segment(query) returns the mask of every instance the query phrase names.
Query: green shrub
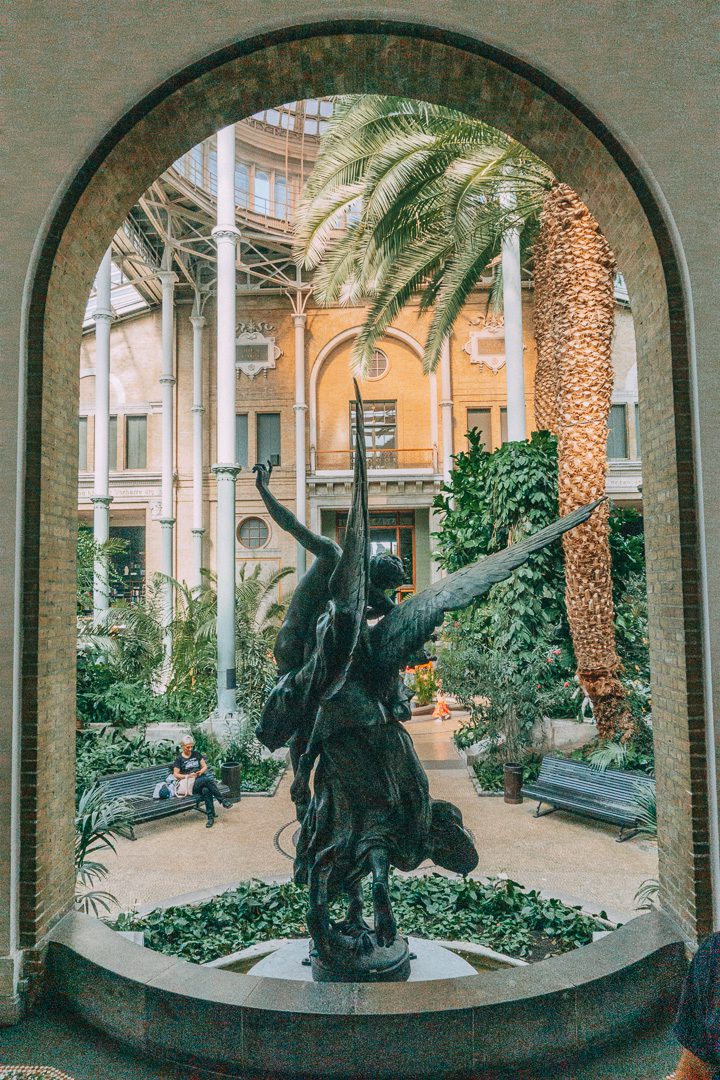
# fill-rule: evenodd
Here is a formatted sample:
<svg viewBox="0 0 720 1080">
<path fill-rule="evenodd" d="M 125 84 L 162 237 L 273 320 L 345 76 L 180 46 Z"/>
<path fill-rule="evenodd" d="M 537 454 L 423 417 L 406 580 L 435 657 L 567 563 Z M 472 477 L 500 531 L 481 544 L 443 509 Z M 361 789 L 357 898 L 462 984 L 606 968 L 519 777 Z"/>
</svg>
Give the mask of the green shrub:
<svg viewBox="0 0 720 1080">
<path fill-rule="evenodd" d="M 482 790 L 488 792 L 502 792 L 504 785 L 504 761 L 496 755 L 490 755 L 474 763 L 473 770 Z M 520 759 L 523 769 L 523 783 L 534 781 L 538 777 L 542 761 L 541 755 L 531 753 L 524 756 Z"/>
<path fill-rule="evenodd" d="M 605 928 L 592 917 L 555 899 L 546 899 L 508 879 L 491 879 L 486 882 L 431 874 L 418 877 L 391 876 L 390 888 L 393 907 L 401 932 L 428 938 L 473 941 L 516 957 L 528 956 L 541 940 L 544 952 L 562 952 L 590 942 L 594 931 Z M 157 910 L 143 917 L 124 913 L 112 924 L 114 929 L 143 931 L 146 947 L 197 963 L 204 963 L 258 942 L 281 937 L 306 937 L 307 889 L 292 883 L 276 884 L 248 881 L 217 897 L 196 905 Z M 332 909 L 333 918 L 342 918 L 343 905 L 337 902 Z M 371 907 L 370 884 L 364 884 L 365 906 Z"/>
<path fill-rule="evenodd" d="M 141 735 L 129 738 L 111 727 L 98 731 L 79 731 L 76 737 L 76 785 L 78 797 L 95 783 L 100 776 L 160 764 L 170 765 L 178 750 L 173 743 L 166 741 L 155 744 L 147 743 Z"/>
<path fill-rule="evenodd" d="M 410 687 L 419 706 L 425 706 L 432 703 L 438 690 L 439 686 L 438 680 L 432 667 L 421 667 L 416 670 L 411 682 Z"/>
</svg>

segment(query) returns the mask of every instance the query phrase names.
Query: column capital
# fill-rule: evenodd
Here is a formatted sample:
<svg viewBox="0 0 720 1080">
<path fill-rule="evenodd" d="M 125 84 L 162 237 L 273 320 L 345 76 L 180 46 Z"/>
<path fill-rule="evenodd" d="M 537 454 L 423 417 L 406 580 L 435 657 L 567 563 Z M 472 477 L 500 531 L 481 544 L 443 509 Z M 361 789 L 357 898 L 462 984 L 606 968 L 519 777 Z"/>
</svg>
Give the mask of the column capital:
<svg viewBox="0 0 720 1080">
<path fill-rule="evenodd" d="M 100 505 L 109 506 L 113 500 L 113 496 L 109 495 L 92 495 L 91 498 L 91 502 L 95 505 Z"/>
<path fill-rule="evenodd" d="M 295 312 L 292 317 L 293 325 L 296 327 L 305 327 L 307 319 L 307 314 L 304 312 L 299 313 Z"/>
<path fill-rule="evenodd" d="M 198 536 L 202 537 L 205 533 L 206 530 L 201 527 L 199 528 L 192 528 L 191 532 L 193 536 Z"/>
<path fill-rule="evenodd" d="M 113 312 L 110 308 L 96 308 L 96 309 L 92 317 L 95 322 L 104 321 L 111 323 L 115 320 L 115 316 Z"/>
<path fill-rule="evenodd" d="M 175 376 L 169 373 L 163 373 L 159 378 L 160 384 L 164 384 L 173 386 L 176 382 Z"/>
<path fill-rule="evenodd" d="M 171 517 L 161 517 L 157 519 L 163 528 L 164 529 L 170 529 L 174 526 L 176 518 Z"/>
<path fill-rule="evenodd" d="M 191 412 L 195 414 L 204 414 L 206 408 L 202 405 L 192 405 Z"/>
<path fill-rule="evenodd" d="M 217 480 L 224 479 L 230 479 L 235 480 L 242 468 L 236 463 L 218 463 L 211 466 L 211 472 L 215 475 Z"/>
<path fill-rule="evenodd" d="M 232 241 L 234 244 L 240 236 L 240 230 L 233 224 L 217 224 L 211 231 L 211 235 L 216 242 L 221 241 Z"/>
<path fill-rule="evenodd" d="M 193 327 L 198 328 L 202 328 L 206 325 L 206 320 L 204 316 L 200 315 L 190 315 L 190 321 Z"/>
<path fill-rule="evenodd" d="M 156 275 L 164 286 L 174 284 L 178 281 L 178 276 L 174 271 L 166 269 L 161 269 L 156 272 Z"/>
<path fill-rule="evenodd" d="M 448 399 L 440 400 L 440 407 L 445 409 L 452 408 L 454 403 L 453 400 Z"/>
<path fill-rule="evenodd" d="M 308 405 L 304 403 L 295 403 L 293 406 L 293 410 L 297 413 L 304 412 L 308 412 Z"/>
</svg>

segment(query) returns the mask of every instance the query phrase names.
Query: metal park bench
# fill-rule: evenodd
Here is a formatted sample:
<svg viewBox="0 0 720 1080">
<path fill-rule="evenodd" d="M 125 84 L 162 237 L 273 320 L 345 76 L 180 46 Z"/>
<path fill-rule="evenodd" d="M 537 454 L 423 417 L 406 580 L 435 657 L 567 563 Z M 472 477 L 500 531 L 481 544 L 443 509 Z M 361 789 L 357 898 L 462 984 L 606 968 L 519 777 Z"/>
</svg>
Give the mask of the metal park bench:
<svg viewBox="0 0 720 1080">
<path fill-rule="evenodd" d="M 157 784 L 164 781 L 173 769 L 169 764 L 148 767 L 99 777 L 97 782 L 108 800 L 116 798 L 123 798 L 128 805 L 133 826 L 137 824 L 176 814 L 192 808 L 200 809 L 200 797 L 193 795 L 182 798 L 153 799 L 153 792 Z M 229 796 L 230 790 L 226 785 L 219 783 L 219 787 L 225 799 Z M 214 778 L 213 770 L 208 770 L 208 775 Z M 133 832 L 132 839 L 136 839 Z"/>
<path fill-rule="evenodd" d="M 602 771 L 581 762 L 546 755 L 542 760 L 540 772 L 536 780 L 523 786 L 522 795 L 539 801 L 534 817 L 540 817 L 561 809 L 597 818 L 621 826 L 617 841 L 621 842 L 637 834 L 640 814 L 638 797 L 650 790 L 654 790 L 655 780 L 640 773 L 609 769 Z M 541 812 L 544 803 L 551 808 Z"/>
</svg>

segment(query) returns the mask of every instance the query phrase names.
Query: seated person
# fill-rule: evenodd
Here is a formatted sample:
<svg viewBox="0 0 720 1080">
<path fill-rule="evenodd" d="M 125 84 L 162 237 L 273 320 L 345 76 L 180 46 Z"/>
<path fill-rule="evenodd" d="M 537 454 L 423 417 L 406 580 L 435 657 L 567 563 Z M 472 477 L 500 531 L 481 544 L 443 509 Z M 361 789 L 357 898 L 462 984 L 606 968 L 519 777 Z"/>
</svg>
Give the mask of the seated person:
<svg viewBox="0 0 720 1080">
<path fill-rule="evenodd" d="M 233 804 L 224 798 L 216 782 L 208 773 L 208 768 L 206 760 L 199 752 L 195 752 L 193 737 L 188 735 L 181 740 L 181 749 L 173 763 L 173 775 L 176 780 L 194 780 L 192 794 L 200 796 L 204 801 L 207 814 L 206 828 L 213 827 L 215 816 L 213 799 L 217 800 L 224 808 L 230 808 Z"/>
<path fill-rule="evenodd" d="M 720 1080 L 720 931 L 705 940 L 694 957 L 685 981 L 675 1026 L 675 1035 L 684 1049 L 675 1076 L 677 1080 Z"/>
</svg>

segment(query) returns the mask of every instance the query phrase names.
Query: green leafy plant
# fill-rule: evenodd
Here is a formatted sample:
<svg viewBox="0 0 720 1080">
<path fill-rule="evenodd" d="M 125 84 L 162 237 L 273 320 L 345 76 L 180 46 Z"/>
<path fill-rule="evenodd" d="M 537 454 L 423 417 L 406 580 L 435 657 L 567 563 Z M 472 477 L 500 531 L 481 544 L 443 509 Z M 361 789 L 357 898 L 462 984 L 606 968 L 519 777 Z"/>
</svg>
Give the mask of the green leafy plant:
<svg viewBox="0 0 720 1080">
<path fill-rule="evenodd" d="M 129 738 L 111 727 L 98 731 L 79 731 L 76 737 L 76 784 L 78 801 L 84 791 L 92 787 L 100 776 L 160 764 L 170 765 L 176 753 L 176 747 L 170 742 L 166 741 L 153 744 L 146 742 L 141 735 Z"/>
<path fill-rule="evenodd" d="M 486 792 L 502 792 L 504 785 L 504 761 L 498 759 L 496 755 L 490 754 L 473 764 L 473 770 L 482 790 Z M 520 763 L 523 767 L 523 783 L 534 781 L 539 774 L 543 756 L 532 753 L 528 753 L 520 758 Z"/>
<path fill-rule="evenodd" d="M 484 882 L 432 874 L 416 877 L 391 876 L 390 888 L 393 907 L 401 932 L 423 937 L 474 941 L 513 956 L 539 958 L 549 954 L 560 953 L 590 942 L 594 931 L 606 928 L 593 917 L 501 877 Z M 293 883 L 269 884 L 251 880 L 221 895 L 196 905 L 157 910 L 143 917 L 124 913 L 112 924 L 115 929 L 143 931 L 147 947 L 201 964 L 267 939 L 306 936 L 307 890 Z M 332 917 L 342 917 L 342 905 L 336 902 Z M 364 888 L 365 903 L 370 904 L 369 883 Z"/>
<path fill-rule="evenodd" d="M 108 799 L 99 787 L 93 785 L 82 792 L 77 805 L 75 821 L 75 855 L 76 887 L 75 904 L 77 909 L 85 913 L 92 913 L 97 916 L 101 909 L 109 913 L 111 905 L 117 904 L 116 898 L 108 891 L 93 888 L 108 875 L 107 866 L 93 857 L 103 850 L 116 851 L 115 840 L 119 837 L 128 837 L 132 834 L 129 809 L 124 799 Z"/>
<path fill-rule="evenodd" d="M 643 881 L 634 896 L 634 903 L 637 910 L 646 911 L 654 910 L 657 905 L 656 901 L 659 893 L 659 880 L 652 878 Z"/>
<path fill-rule="evenodd" d="M 410 685 L 418 705 L 421 706 L 426 706 L 432 703 L 439 688 L 438 680 L 432 667 L 419 667 L 415 672 Z"/>
</svg>

